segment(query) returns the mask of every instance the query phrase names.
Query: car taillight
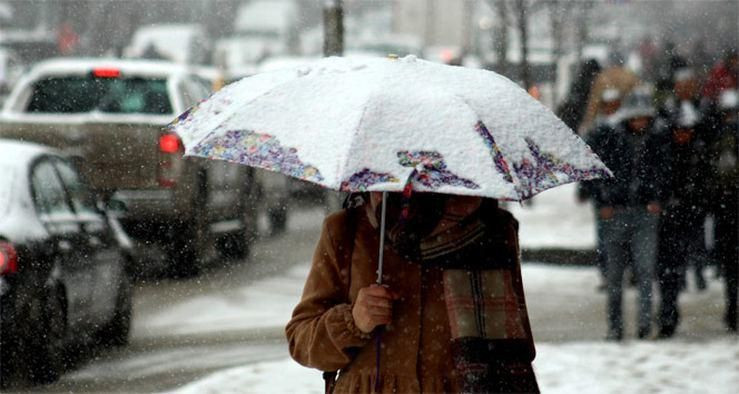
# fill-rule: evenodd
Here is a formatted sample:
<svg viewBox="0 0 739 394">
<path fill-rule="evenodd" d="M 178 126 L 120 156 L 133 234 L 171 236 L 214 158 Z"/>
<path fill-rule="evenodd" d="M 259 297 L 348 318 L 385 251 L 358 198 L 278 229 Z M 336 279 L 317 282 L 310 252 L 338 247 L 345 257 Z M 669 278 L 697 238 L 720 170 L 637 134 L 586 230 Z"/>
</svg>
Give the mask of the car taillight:
<svg viewBox="0 0 739 394">
<path fill-rule="evenodd" d="M 158 143 L 160 155 L 158 174 L 158 182 L 160 187 L 170 188 L 176 186 L 176 180 L 182 170 L 183 164 L 182 155 L 184 150 L 180 139 L 176 134 L 168 133 L 160 135 Z"/>
<path fill-rule="evenodd" d="M 97 78 L 119 78 L 121 74 L 121 73 L 120 69 L 114 68 L 96 68 L 92 70 L 92 75 Z"/>
<path fill-rule="evenodd" d="M 15 248 L 9 243 L 0 241 L 0 276 L 4 275 L 17 273 L 17 254 Z"/>
<path fill-rule="evenodd" d="M 160 152 L 165 153 L 178 153 L 182 147 L 181 141 L 177 135 L 167 133 L 169 134 L 162 134 L 159 139 L 159 146 Z"/>
</svg>

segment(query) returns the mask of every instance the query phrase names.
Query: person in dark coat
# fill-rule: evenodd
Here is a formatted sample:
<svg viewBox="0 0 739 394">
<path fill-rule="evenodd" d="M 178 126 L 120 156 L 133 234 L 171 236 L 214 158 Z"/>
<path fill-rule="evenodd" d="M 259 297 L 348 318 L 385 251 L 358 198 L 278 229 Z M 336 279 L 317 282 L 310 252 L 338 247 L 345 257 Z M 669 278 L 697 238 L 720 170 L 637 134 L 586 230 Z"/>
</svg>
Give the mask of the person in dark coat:
<svg viewBox="0 0 739 394">
<path fill-rule="evenodd" d="M 709 108 L 699 95 L 699 82 L 693 68 L 684 67 L 674 71 L 674 83 L 671 96 L 667 97 L 660 111 L 661 116 L 666 119 L 672 134 L 672 146 L 680 153 L 673 157 L 673 163 L 676 167 L 671 171 L 675 184 L 671 184 L 674 193 L 672 197 L 676 201 L 685 200 L 685 203 L 674 202 L 671 210 L 680 209 L 676 205 L 698 204 L 693 212 L 695 216 L 694 221 L 696 226 L 693 235 L 684 234 L 685 237 L 699 236 L 704 239 L 700 232 L 704 230 L 704 223 L 707 212 L 705 198 L 705 182 L 707 178 L 706 154 L 707 146 L 713 138 L 711 126 L 712 122 Z M 703 273 L 706 257 L 705 245 L 699 245 L 692 240 L 691 256 L 685 256 L 688 264 L 679 265 L 684 270 L 692 266 L 698 290 L 706 289 L 706 282 Z M 702 173 L 696 178 L 688 180 L 679 178 L 685 173 L 677 174 L 676 170 L 685 170 L 691 167 Z M 692 192 L 699 201 L 687 201 L 684 196 L 679 196 L 685 188 L 695 185 Z M 681 287 L 685 287 L 686 281 L 684 276 L 680 279 Z M 669 226 L 676 223 L 671 219 L 663 221 Z M 666 246 L 666 254 L 672 254 L 670 247 Z M 679 242 L 679 235 L 677 239 L 673 238 L 671 242 Z M 693 163 L 681 162 L 692 159 Z"/>
<path fill-rule="evenodd" d="M 715 251 L 725 282 L 726 305 L 724 318 L 728 331 L 737 332 L 737 311 L 739 275 L 739 123 L 739 93 L 735 90 L 726 90 L 719 96 L 718 109 L 721 116 L 717 135 L 711 147 L 712 188 L 710 194 L 713 203 L 712 208 L 715 219 Z"/>
<path fill-rule="evenodd" d="M 617 113 L 621 106 L 622 99 L 618 90 L 614 89 L 607 89 L 602 92 L 601 104 L 594 128 L 590 133 L 605 134 L 612 132 L 617 121 Z M 607 277 L 607 262 L 604 243 L 603 222 L 598 214 L 598 210 L 594 203 L 596 210 L 595 216 L 596 232 L 596 263 L 603 279 L 602 284 L 598 286 L 598 290 L 602 291 L 606 289 Z M 578 198 L 582 203 L 590 199 L 594 193 L 593 188 L 596 183 L 589 181 L 581 182 L 578 188 Z"/>
<path fill-rule="evenodd" d="M 639 294 L 638 301 L 638 338 L 647 338 L 651 331 L 652 307 L 652 283 L 657 252 L 658 225 L 661 205 L 666 188 L 667 170 L 665 163 L 669 153 L 664 133 L 655 121 L 655 110 L 653 106 L 651 93 L 645 88 L 637 88 L 626 97 L 619 112 L 620 121 L 613 130 L 600 129 L 588 136 L 587 141 L 594 151 L 614 174 L 614 178 L 597 182 L 593 188 L 593 197 L 603 222 L 607 263 L 607 313 L 608 329 L 607 340 L 622 340 L 624 333 L 622 310 L 623 276 L 628 259 L 626 244 L 630 244 L 630 251 Z"/>
<path fill-rule="evenodd" d="M 683 94 L 667 113 L 668 127 L 670 138 L 670 160 L 665 164 L 669 169 L 669 193 L 666 197 L 660 228 L 660 246 L 657 271 L 658 282 L 660 291 L 659 338 L 667 338 L 673 335 L 679 322 L 678 295 L 685 282 L 685 270 L 690 265 L 694 265 L 696 273 L 696 282 L 699 289 L 705 289 L 706 285 L 702 270 L 706 256 L 704 225 L 708 210 L 708 183 L 711 173 L 708 151 L 711 137 L 698 107 L 698 101 L 689 100 L 692 96 Z"/>
</svg>

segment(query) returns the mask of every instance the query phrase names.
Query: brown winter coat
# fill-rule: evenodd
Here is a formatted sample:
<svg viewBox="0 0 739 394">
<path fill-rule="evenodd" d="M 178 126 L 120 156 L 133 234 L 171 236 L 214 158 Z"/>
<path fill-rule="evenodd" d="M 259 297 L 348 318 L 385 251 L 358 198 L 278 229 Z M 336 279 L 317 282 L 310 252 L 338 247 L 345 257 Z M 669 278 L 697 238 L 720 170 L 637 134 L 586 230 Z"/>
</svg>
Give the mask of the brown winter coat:
<svg viewBox="0 0 739 394">
<path fill-rule="evenodd" d="M 293 358 L 303 365 L 325 371 L 341 370 L 335 393 L 372 393 L 375 376 L 375 339 L 361 334 L 354 324 L 351 308 L 359 290 L 375 282 L 379 240 L 378 233 L 365 214 L 357 214 L 356 234 L 353 250 L 351 267 L 340 267 L 342 261 L 349 261 L 341 255 L 351 249 L 346 238 L 347 210 L 329 216 L 325 221 L 301 301 L 296 307 L 286 329 L 290 352 Z M 387 327 L 382 339 L 381 364 L 382 392 L 412 393 L 425 392 L 460 392 L 461 383 L 454 367 L 450 346 L 451 337 L 442 281 L 442 270 L 438 268 L 424 268 L 419 264 L 408 262 L 386 245 L 383 282 L 402 297 L 393 304 L 393 322 Z M 511 248 L 500 253 L 513 255 L 518 261 L 517 222 L 506 212 L 506 223 L 501 227 L 507 234 Z M 533 362 L 534 348 L 528 318 L 524 307 L 522 313 L 530 351 L 523 357 Z M 520 265 L 516 266 L 514 290 L 523 305 L 523 290 L 520 279 Z M 346 282 L 350 284 L 347 298 Z"/>
</svg>

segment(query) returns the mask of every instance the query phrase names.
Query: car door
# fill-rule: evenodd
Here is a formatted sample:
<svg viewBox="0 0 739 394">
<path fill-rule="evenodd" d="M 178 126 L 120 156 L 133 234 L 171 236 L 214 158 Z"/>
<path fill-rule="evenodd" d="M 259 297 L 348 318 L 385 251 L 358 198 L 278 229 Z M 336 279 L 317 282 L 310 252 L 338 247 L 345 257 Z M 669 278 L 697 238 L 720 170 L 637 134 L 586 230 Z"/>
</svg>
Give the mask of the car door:
<svg viewBox="0 0 739 394">
<path fill-rule="evenodd" d="M 85 269 L 89 269 L 90 285 L 90 300 L 88 322 L 94 325 L 99 325 L 108 321 L 112 316 L 115 310 L 117 295 L 124 272 L 123 261 L 115 240 L 109 230 L 106 218 L 102 212 L 97 208 L 94 197 L 73 166 L 67 161 L 60 158 L 55 158 L 54 163 L 74 210 L 81 229 L 81 239 L 80 250 L 87 261 Z"/>
<path fill-rule="evenodd" d="M 48 251 L 52 256 L 54 268 L 59 270 L 58 276 L 64 287 L 67 303 L 67 319 L 70 330 L 80 327 L 88 313 L 92 289 L 90 285 L 92 277 L 81 249 L 82 243 L 82 231 L 62 183 L 54 167 L 51 156 L 44 156 L 34 163 L 31 169 L 30 176 L 32 192 L 38 218 L 48 232 L 53 250 Z"/>
</svg>

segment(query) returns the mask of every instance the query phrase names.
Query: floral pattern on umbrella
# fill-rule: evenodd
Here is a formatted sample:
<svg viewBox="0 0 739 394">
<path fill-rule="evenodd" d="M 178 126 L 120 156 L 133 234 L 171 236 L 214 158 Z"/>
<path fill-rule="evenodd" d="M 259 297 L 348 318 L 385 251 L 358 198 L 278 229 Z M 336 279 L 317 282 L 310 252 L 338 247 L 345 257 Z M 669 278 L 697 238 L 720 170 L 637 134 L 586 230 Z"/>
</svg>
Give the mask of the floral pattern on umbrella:
<svg viewBox="0 0 739 394">
<path fill-rule="evenodd" d="M 316 167 L 302 162 L 297 154 L 297 149 L 290 147 L 284 147 L 273 135 L 255 132 L 250 130 L 230 130 L 224 133 L 216 132 L 210 132 L 210 136 L 205 138 L 205 143 L 198 144 L 193 148 L 192 153 L 204 157 L 216 157 L 220 159 L 278 172 L 301 179 L 314 182 L 322 182 L 324 178 Z"/>
<path fill-rule="evenodd" d="M 388 173 L 382 173 L 373 171 L 368 168 L 365 168 L 355 173 L 346 180 L 341 183 L 340 190 L 348 192 L 357 191 L 365 191 L 372 185 L 380 183 L 389 183 L 387 182 L 396 183 L 401 181 L 398 178 Z"/>
<path fill-rule="evenodd" d="M 562 183 L 559 177 L 564 176 L 570 180 L 583 180 L 597 178 L 609 178 L 611 175 L 607 169 L 600 167 L 593 167 L 585 170 L 576 168 L 570 164 L 562 161 L 558 158 L 550 153 L 542 152 L 539 146 L 530 138 L 524 138 L 527 144 L 530 153 L 534 159 L 534 163 L 525 157 L 520 163 L 514 163 L 514 169 L 516 176 L 520 183 L 517 187 L 517 191 L 522 199 L 531 197 L 539 192 Z"/>
<path fill-rule="evenodd" d="M 511 173 L 510 167 L 501 152 L 492 135 L 484 124 L 480 121 L 478 121 L 475 126 L 475 130 L 481 135 L 486 145 L 490 150 L 496 169 L 503 177 L 507 182 L 512 183 L 514 182 Z"/>
<path fill-rule="evenodd" d="M 431 189 L 436 189 L 445 185 L 465 187 L 471 189 L 480 189 L 479 185 L 472 181 L 458 176 L 447 169 L 447 165 L 444 160 L 443 155 L 435 151 L 400 151 L 398 154 L 399 162 L 402 166 L 415 168 L 410 177 L 411 180 Z"/>
</svg>

